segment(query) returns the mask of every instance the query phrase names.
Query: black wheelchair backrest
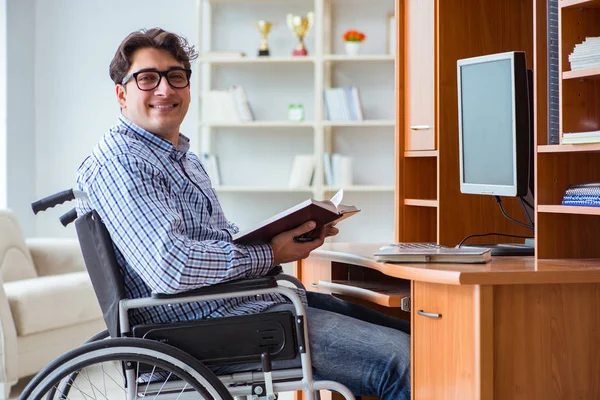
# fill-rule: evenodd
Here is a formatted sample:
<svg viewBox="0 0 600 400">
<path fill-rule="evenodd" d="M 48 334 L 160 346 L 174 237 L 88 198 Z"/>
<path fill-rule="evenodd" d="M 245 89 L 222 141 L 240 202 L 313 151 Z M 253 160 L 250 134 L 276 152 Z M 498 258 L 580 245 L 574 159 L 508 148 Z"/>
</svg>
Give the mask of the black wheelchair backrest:
<svg viewBox="0 0 600 400">
<path fill-rule="evenodd" d="M 93 210 L 75 220 L 75 225 L 85 263 L 103 314 L 104 319 L 111 337 L 119 337 L 119 301 L 125 298 L 125 293 L 123 279 L 119 266 L 116 260 L 111 238 L 97 211 Z"/>
</svg>

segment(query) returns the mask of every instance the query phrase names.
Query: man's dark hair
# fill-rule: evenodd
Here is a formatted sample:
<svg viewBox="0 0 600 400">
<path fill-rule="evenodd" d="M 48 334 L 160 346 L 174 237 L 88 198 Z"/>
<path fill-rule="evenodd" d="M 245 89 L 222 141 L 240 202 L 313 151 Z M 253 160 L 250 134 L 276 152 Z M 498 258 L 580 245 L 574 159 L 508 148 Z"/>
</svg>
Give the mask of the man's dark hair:
<svg viewBox="0 0 600 400">
<path fill-rule="evenodd" d="M 159 28 L 139 30 L 131 33 L 122 41 L 111 62 L 109 68 L 109 75 L 115 84 L 120 84 L 130 68 L 133 54 L 136 50 L 143 48 L 153 48 L 166 51 L 172 55 L 175 59 L 183 64 L 184 68 L 189 69 L 191 61 L 195 60 L 198 55 L 193 46 L 183 37 Z"/>
</svg>

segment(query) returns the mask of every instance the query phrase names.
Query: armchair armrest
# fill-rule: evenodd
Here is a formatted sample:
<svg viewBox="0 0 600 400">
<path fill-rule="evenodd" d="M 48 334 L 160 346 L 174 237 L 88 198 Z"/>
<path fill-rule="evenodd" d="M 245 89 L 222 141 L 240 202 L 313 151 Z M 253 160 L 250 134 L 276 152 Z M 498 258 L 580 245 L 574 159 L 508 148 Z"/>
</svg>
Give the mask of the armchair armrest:
<svg viewBox="0 0 600 400">
<path fill-rule="evenodd" d="M 28 238 L 26 242 L 31 254 L 34 264 L 39 276 L 59 275 L 67 273 L 85 271 L 85 265 L 79 244 L 76 238 Z"/>
<path fill-rule="evenodd" d="M 6 293 L 4 289 L 4 282 L 0 276 L 0 383 L 5 383 L 12 384 L 16 382 L 18 378 L 18 374 L 17 337 L 16 328 Z"/>
<path fill-rule="evenodd" d="M 213 294 L 222 293 L 229 293 L 241 291 L 246 291 L 271 288 L 277 287 L 277 282 L 275 277 L 268 276 L 258 278 L 238 280 L 221 283 L 177 294 L 168 294 L 152 293 L 152 299 L 172 299 L 183 298 L 192 296 Z"/>
</svg>

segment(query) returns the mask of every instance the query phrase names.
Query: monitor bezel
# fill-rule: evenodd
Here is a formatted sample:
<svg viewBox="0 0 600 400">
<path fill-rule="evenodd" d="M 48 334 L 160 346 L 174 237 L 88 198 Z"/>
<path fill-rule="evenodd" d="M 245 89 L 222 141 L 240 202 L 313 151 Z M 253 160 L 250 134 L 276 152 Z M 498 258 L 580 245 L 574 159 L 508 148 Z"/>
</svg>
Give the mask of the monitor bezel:
<svg viewBox="0 0 600 400">
<path fill-rule="evenodd" d="M 466 194 L 475 194 L 501 196 L 526 196 L 528 188 L 528 171 L 529 125 L 529 113 L 527 77 L 527 70 L 524 52 L 512 51 L 457 60 L 458 117 L 460 192 Z M 512 125 L 512 143 L 513 163 L 512 170 L 514 185 L 479 184 L 465 182 L 464 169 L 463 138 L 463 123 L 461 72 L 464 66 L 480 64 L 508 60 L 511 64 L 511 106 L 513 118 Z M 518 97 L 524 104 L 517 105 Z M 525 93 L 517 93 L 517 90 L 525 90 Z"/>
</svg>

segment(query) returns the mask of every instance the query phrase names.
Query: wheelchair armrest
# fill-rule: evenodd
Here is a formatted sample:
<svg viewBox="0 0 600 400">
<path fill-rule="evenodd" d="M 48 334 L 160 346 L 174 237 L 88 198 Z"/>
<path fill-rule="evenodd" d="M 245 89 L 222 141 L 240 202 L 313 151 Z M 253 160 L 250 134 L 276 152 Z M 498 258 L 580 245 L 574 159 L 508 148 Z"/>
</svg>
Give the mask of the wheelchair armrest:
<svg viewBox="0 0 600 400">
<path fill-rule="evenodd" d="M 269 276 L 257 278 L 238 280 L 221 283 L 193 290 L 181 293 L 173 294 L 152 293 L 152 299 L 173 299 L 201 295 L 202 295 L 237 292 L 273 288 L 278 286 L 275 277 Z"/>
</svg>

